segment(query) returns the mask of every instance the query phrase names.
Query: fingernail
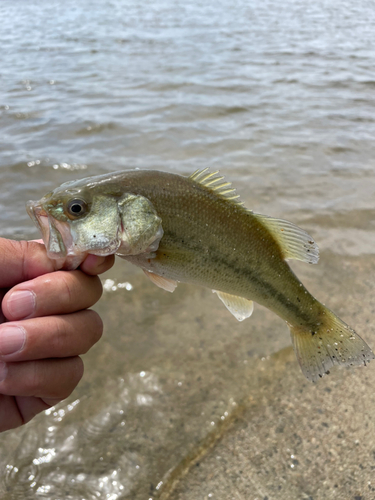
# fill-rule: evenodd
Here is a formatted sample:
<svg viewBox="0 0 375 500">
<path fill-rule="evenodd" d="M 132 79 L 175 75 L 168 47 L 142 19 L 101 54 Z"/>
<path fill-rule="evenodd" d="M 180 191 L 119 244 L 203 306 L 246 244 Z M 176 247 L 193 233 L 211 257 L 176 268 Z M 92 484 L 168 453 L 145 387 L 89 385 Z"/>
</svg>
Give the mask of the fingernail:
<svg viewBox="0 0 375 500">
<path fill-rule="evenodd" d="M 2 382 L 6 377 L 8 370 L 6 363 L 0 361 L 0 382 Z"/>
<path fill-rule="evenodd" d="M 21 350 L 24 346 L 26 338 L 26 334 L 23 328 L 6 324 L 0 327 L 0 355 L 7 355 L 15 353 Z"/>
<path fill-rule="evenodd" d="M 7 299 L 7 304 L 8 310 L 13 319 L 18 319 L 25 318 L 33 313 L 35 309 L 36 298 L 34 293 L 30 291 L 25 290 L 13 292 Z"/>
</svg>

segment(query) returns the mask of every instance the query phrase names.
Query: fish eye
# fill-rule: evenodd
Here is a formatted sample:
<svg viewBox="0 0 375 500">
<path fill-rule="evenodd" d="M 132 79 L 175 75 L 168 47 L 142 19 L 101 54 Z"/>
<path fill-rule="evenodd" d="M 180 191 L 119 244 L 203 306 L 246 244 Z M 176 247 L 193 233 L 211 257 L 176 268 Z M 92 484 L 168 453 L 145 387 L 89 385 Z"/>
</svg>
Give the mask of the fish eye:
<svg viewBox="0 0 375 500">
<path fill-rule="evenodd" d="M 83 200 L 79 199 L 72 199 L 67 205 L 67 210 L 70 216 L 77 217 L 84 215 L 87 211 L 87 205 Z"/>
</svg>

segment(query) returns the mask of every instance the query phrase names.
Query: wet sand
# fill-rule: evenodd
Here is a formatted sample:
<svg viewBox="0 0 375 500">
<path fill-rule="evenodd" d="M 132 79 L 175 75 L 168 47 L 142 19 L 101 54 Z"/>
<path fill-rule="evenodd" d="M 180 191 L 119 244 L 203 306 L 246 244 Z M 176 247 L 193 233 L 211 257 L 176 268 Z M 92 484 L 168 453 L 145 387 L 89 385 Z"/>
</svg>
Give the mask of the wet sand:
<svg viewBox="0 0 375 500">
<path fill-rule="evenodd" d="M 106 324 L 105 338 L 85 357 L 86 373 L 81 384 L 69 399 L 34 420 L 24 428 L 0 436 L 2 448 L 1 467 L 7 466 L 2 498 L 33 498 L 36 491 L 45 492 L 47 498 L 94 498 L 98 491 L 102 498 L 145 499 L 273 499 L 374 499 L 375 441 L 375 403 L 371 389 L 375 382 L 375 365 L 361 368 L 337 369 L 314 385 L 304 379 L 290 346 L 288 329 L 280 319 L 258 306 L 249 320 L 239 324 L 210 291 L 181 284 L 173 295 L 158 289 L 138 270 L 120 260 L 104 279 L 106 290 L 97 308 Z M 319 266 L 296 265 L 298 273 L 306 284 L 315 283 L 321 299 L 354 327 L 370 344 L 375 345 L 373 323 L 375 258 L 338 258 L 334 253 L 323 251 Z"/>
<path fill-rule="evenodd" d="M 2 62 L 0 97 L 1 136 L 0 141 L 0 235 L 18 239 L 39 237 L 25 210 L 25 201 L 38 198 L 61 183 L 77 178 L 131 168 L 155 168 L 189 176 L 197 168 L 219 169 L 238 191 L 247 207 L 257 212 L 292 221 L 310 233 L 320 247 L 321 257 L 318 266 L 290 263 L 309 291 L 346 321 L 375 349 L 375 260 L 374 39 L 375 11 L 369 2 L 307 3 L 300 0 L 244 2 L 200 2 L 67 0 L 0 2 Z M 103 278 L 106 291 L 96 307 L 106 325 L 103 338 L 85 357 L 85 376 L 70 398 L 37 417 L 26 426 L 0 435 L 0 499 L 5 500 L 210 500 L 375 500 L 375 471 L 375 362 L 366 367 L 336 370 L 314 385 L 304 379 L 290 346 L 290 334 L 284 322 L 257 304 L 251 318 L 239 324 L 211 291 L 180 284 L 172 295 L 155 287 L 141 271 L 120 260 Z"/>
</svg>

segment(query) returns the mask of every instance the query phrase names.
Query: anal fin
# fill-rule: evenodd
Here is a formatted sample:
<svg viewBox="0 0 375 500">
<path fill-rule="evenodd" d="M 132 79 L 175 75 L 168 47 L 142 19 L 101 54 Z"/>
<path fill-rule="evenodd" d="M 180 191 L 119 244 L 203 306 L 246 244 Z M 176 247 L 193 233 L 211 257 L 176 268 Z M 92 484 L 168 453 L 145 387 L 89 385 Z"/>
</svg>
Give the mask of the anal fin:
<svg viewBox="0 0 375 500">
<path fill-rule="evenodd" d="M 237 296 L 214 290 L 212 292 L 216 293 L 225 306 L 238 321 L 242 321 L 247 318 L 251 316 L 254 306 L 253 301 Z"/>
<path fill-rule="evenodd" d="M 177 286 L 177 282 L 173 280 L 169 279 L 143 269 L 143 270 L 145 274 L 154 284 L 163 289 L 167 291 L 172 293 L 175 289 Z"/>
</svg>

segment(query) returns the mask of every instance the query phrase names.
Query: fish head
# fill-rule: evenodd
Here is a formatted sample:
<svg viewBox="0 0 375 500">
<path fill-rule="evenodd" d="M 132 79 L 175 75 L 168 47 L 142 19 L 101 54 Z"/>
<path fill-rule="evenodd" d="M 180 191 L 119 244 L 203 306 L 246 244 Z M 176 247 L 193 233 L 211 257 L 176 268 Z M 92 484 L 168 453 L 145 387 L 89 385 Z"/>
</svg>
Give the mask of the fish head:
<svg viewBox="0 0 375 500">
<path fill-rule="evenodd" d="M 77 268 L 89 254 L 104 256 L 118 253 L 122 256 L 131 255 L 136 255 L 156 250 L 163 233 L 161 226 L 161 221 L 149 200 L 136 194 L 119 192 L 115 189 L 109 189 L 94 183 L 77 181 L 63 184 L 58 188 L 47 194 L 38 201 L 29 201 L 26 206 L 29 215 L 41 233 L 49 258 L 59 261 L 59 267 L 68 270 Z"/>
<path fill-rule="evenodd" d="M 40 231 L 46 247 L 48 258 L 59 260 L 65 269 L 73 269 L 79 266 L 89 253 L 104 256 L 115 253 L 121 243 L 119 235 L 119 216 L 116 197 L 97 193 L 82 186 L 74 186 L 74 183 L 66 183 L 43 197 L 38 201 L 28 201 L 27 206 L 27 212 Z"/>
</svg>

